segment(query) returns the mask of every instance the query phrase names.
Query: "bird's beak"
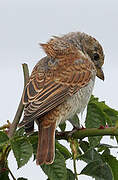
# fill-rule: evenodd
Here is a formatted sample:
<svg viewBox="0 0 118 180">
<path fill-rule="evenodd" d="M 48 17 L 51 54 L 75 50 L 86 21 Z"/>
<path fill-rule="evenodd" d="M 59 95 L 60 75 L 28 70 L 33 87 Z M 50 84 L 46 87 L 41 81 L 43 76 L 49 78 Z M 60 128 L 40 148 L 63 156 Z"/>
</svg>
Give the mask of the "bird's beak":
<svg viewBox="0 0 118 180">
<path fill-rule="evenodd" d="M 104 81 L 104 74 L 102 69 L 101 68 L 97 68 L 97 77 Z"/>
</svg>

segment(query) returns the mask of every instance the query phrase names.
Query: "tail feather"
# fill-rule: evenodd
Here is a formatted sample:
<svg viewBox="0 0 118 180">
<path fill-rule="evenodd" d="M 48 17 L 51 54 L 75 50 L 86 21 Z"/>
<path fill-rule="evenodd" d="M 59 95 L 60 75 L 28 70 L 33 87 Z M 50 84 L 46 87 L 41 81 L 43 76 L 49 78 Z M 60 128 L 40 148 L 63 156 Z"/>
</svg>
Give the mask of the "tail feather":
<svg viewBox="0 0 118 180">
<path fill-rule="evenodd" d="M 42 127 L 38 133 L 38 144 L 37 155 L 37 159 L 36 163 L 39 164 L 43 164 L 47 156 L 48 150 L 47 143 L 48 145 L 48 138 L 47 133 L 48 135 L 48 130 L 49 129 L 45 128 Z"/>
<path fill-rule="evenodd" d="M 51 123 L 47 128 L 46 126 L 44 127 L 41 122 L 39 125 L 38 141 L 37 157 L 36 158 L 37 160 L 36 161 L 37 165 L 40 165 L 46 163 L 44 164 L 49 164 L 53 163 L 54 158 L 55 144 L 55 133 L 56 123 L 54 122 L 55 123 Z"/>
<path fill-rule="evenodd" d="M 50 164 L 54 161 L 55 147 L 55 127 L 56 129 L 55 124 L 54 124 L 50 126 L 52 127 L 49 128 L 49 133 L 48 131 L 50 138 L 48 144 L 48 152 L 47 157 L 45 162 L 46 164 Z"/>
</svg>

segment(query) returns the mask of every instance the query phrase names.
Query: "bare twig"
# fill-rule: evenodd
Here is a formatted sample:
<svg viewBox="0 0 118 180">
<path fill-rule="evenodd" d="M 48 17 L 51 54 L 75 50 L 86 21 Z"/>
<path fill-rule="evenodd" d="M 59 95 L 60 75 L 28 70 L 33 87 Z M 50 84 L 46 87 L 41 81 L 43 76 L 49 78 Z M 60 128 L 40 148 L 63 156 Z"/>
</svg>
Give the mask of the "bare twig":
<svg viewBox="0 0 118 180">
<path fill-rule="evenodd" d="M 22 102 L 22 96 L 21 99 L 16 113 L 13 121 L 10 127 L 8 135 L 10 139 L 14 134 L 16 129 L 21 117 L 24 107 L 23 103 Z M 24 89 L 28 81 L 29 77 L 29 72 L 27 64 L 22 64 L 24 76 Z"/>
<path fill-rule="evenodd" d="M 7 120 L 7 124 L 4 124 L 4 125 L 0 127 L 0 130 L 9 129 L 11 124 L 10 124 L 9 120 Z"/>
</svg>

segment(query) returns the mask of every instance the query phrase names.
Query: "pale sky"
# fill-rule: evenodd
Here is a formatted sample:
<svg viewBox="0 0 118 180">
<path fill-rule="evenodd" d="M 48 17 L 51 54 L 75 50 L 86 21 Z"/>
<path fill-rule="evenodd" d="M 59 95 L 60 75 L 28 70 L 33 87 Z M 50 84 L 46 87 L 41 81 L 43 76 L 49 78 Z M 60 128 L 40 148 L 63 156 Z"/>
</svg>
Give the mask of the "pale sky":
<svg viewBox="0 0 118 180">
<path fill-rule="evenodd" d="M 107 104 L 116 109 L 118 109 L 118 99 L 117 101 L 118 93 L 118 60 L 118 12 L 118 0 L 0 0 L 0 81 L 1 85 L 0 92 L 0 101 L 1 99 L 0 108 L 0 126 L 5 123 L 8 118 L 12 122 L 18 104 L 22 93 L 23 86 L 23 82 L 22 63 L 28 63 L 30 72 L 39 59 L 45 56 L 43 50 L 39 47 L 38 42 L 46 42 L 53 35 L 61 35 L 69 32 L 78 31 L 85 32 L 95 37 L 102 45 L 104 50 L 105 56 L 105 63 L 103 68 L 105 75 L 105 81 L 103 82 L 96 78 L 96 82 L 93 94 L 98 97 L 102 100 L 105 100 Z M 32 163 L 32 159 L 26 166 L 17 171 L 17 167 L 15 161 L 12 160 L 12 154 L 9 158 L 9 165 L 12 170 L 17 178 L 21 176 L 28 178 L 28 180 L 46 180 L 46 176 L 45 176 L 40 168 L 36 166 L 35 162 Z M 80 176 L 78 180 L 91 180 L 91 177 L 84 176 Z M 83 164 L 78 164 L 79 172 L 83 168 Z M 69 162 L 67 166 L 72 167 Z"/>
</svg>

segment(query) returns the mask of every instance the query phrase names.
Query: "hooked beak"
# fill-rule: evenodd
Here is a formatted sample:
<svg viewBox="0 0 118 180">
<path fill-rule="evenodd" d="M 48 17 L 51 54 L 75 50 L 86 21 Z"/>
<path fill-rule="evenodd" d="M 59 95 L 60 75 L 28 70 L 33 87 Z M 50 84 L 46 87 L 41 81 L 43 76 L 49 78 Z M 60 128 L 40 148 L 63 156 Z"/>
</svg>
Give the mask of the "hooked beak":
<svg viewBox="0 0 118 180">
<path fill-rule="evenodd" d="M 101 68 L 97 68 L 97 77 L 104 81 L 104 74 L 102 69 Z"/>
</svg>

